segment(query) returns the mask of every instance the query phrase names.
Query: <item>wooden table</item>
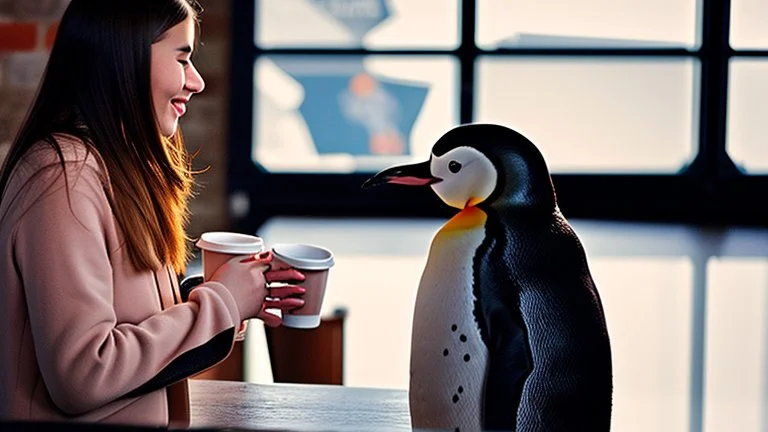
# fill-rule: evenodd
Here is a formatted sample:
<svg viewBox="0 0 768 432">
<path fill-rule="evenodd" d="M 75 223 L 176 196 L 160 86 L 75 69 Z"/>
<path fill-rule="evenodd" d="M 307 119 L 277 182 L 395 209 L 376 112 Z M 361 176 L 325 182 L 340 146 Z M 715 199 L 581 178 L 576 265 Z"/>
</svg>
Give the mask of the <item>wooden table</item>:
<svg viewBox="0 0 768 432">
<path fill-rule="evenodd" d="M 373 389 L 323 385 L 274 384 L 267 385 L 252 383 L 190 379 L 191 419 L 191 428 L 232 428 L 262 430 L 276 430 L 296 432 L 319 431 L 352 431 L 356 432 L 377 431 L 411 431 L 406 390 Z"/>
</svg>

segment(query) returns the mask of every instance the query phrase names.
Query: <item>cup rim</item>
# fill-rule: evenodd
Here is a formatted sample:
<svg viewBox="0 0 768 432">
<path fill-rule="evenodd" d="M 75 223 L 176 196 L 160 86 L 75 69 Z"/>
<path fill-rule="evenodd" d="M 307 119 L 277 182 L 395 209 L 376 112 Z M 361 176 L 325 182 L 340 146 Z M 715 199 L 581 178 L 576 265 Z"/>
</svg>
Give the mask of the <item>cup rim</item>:
<svg viewBox="0 0 768 432">
<path fill-rule="evenodd" d="M 330 268 L 335 264 L 334 255 L 329 249 L 317 245 L 302 243 L 278 243 L 273 245 L 271 249 L 274 256 L 289 265 L 298 269 L 305 270 L 325 270 Z M 299 257 L 291 256 L 288 251 L 296 248 L 306 248 L 325 255 L 326 256 L 321 258 Z"/>
<path fill-rule="evenodd" d="M 212 252 L 232 254 L 253 254 L 262 252 L 265 250 L 263 238 L 251 235 L 233 232 L 221 231 L 204 232 L 196 243 L 197 247 L 203 250 Z"/>
</svg>

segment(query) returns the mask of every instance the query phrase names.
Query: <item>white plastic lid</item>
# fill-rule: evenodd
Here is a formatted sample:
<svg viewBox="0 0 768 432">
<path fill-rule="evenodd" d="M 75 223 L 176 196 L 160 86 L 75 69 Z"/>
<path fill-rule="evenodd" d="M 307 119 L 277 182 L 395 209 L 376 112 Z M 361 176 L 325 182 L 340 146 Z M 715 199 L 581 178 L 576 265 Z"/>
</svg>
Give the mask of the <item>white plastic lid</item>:
<svg viewBox="0 0 768 432">
<path fill-rule="evenodd" d="M 272 251 L 275 256 L 287 264 L 298 269 L 309 270 L 325 270 L 335 265 L 333 253 L 329 250 L 318 246 L 306 244 L 294 244 L 284 243 L 282 244 L 276 244 L 272 247 Z"/>
<path fill-rule="evenodd" d="M 259 237 L 250 235 L 230 232 L 207 232 L 202 234 L 196 245 L 198 248 L 214 252 L 232 254 L 253 254 L 263 252 L 265 248 L 263 240 Z"/>
</svg>

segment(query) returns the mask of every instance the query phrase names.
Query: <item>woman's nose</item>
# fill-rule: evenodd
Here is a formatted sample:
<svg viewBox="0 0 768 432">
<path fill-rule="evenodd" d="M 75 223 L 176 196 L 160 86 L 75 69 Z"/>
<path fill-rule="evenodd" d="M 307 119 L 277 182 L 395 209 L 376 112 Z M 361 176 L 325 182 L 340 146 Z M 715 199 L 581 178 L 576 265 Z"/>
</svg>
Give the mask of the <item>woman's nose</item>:
<svg viewBox="0 0 768 432">
<path fill-rule="evenodd" d="M 205 87 L 205 83 L 201 75 L 198 71 L 192 64 L 187 69 L 186 88 L 193 93 L 199 93 L 203 91 Z"/>
</svg>

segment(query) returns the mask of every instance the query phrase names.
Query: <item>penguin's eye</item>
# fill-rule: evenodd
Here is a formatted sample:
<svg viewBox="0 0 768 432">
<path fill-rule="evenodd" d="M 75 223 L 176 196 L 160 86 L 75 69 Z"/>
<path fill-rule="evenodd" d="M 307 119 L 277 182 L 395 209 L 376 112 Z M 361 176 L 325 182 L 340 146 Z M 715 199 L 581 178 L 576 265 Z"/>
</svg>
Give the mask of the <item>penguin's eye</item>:
<svg viewBox="0 0 768 432">
<path fill-rule="evenodd" d="M 448 168 L 453 174 L 457 173 L 461 170 L 462 166 L 461 163 L 458 162 L 454 160 L 453 160 L 448 163 Z"/>
</svg>

